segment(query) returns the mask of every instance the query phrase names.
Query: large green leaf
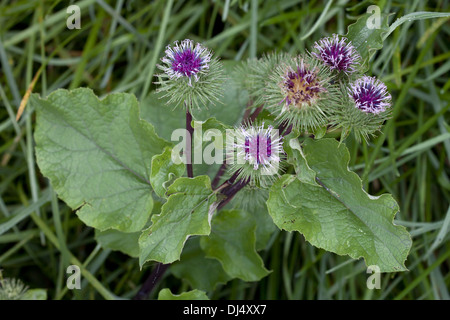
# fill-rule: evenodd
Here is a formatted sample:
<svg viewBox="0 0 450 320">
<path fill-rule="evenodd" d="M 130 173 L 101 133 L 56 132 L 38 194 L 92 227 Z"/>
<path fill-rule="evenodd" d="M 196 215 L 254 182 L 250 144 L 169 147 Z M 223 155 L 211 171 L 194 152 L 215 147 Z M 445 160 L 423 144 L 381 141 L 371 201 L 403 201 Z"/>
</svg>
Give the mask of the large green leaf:
<svg viewBox="0 0 450 320">
<path fill-rule="evenodd" d="M 256 229 L 255 234 L 256 238 L 256 242 L 255 246 L 256 250 L 262 250 L 266 248 L 274 232 L 278 230 L 272 219 L 268 213 L 267 207 L 265 203 L 265 204 L 247 208 L 247 212 L 252 215 L 254 220 L 256 224 Z"/>
<path fill-rule="evenodd" d="M 196 237 L 188 241 L 181 255 L 181 259 L 170 266 L 170 271 L 178 278 L 187 281 L 191 287 L 206 291 L 212 291 L 216 288 L 217 284 L 224 284 L 232 278 L 226 274 L 221 265 L 216 259 L 206 258 L 204 253 L 199 244 L 200 237 Z"/>
<path fill-rule="evenodd" d="M 112 229 L 103 231 L 95 230 L 95 239 L 103 248 L 107 248 L 112 250 L 116 250 L 135 258 L 139 256 L 139 249 L 138 240 L 141 234 L 141 232 L 126 233 Z"/>
<path fill-rule="evenodd" d="M 231 210 L 229 211 L 222 211 L 213 218 L 213 222 L 212 231 L 210 237 L 201 237 L 201 247 L 205 252 L 207 257 L 215 258 L 220 261 L 224 269 L 230 276 L 239 278 L 245 281 L 258 281 L 270 272 L 265 268 L 263 261 L 255 249 L 256 239 L 255 234 L 256 224 L 250 215 L 240 210 Z"/>
<path fill-rule="evenodd" d="M 152 215 L 152 224 L 148 229 L 144 230 L 139 239 L 140 255 L 140 263 L 141 267 L 147 261 L 151 260 L 161 262 L 165 264 L 174 262 L 179 259 L 184 245 L 189 236 L 196 235 L 209 235 L 211 229 L 210 224 L 210 219 L 212 212 L 210 212 L 210 206 L 216 200 L 216 195 L 212 191 L 209 177 L 205 176 L 200 176 L 193 178 L 179 178 L 167 189 L 168 201 L 162 206 L 160 215 Z"/>
<path fill-rule="evenodd" d="M 303 182 L 315 184 L 316 173 L 309 167 L 304 156 L 303 151 L 297 138 L 295 137 L 284 143 L 289 145 L 284 148 L 288 156 L 286 161 L 293 165 L 296 173 L 297 179 Z"/>
<path fill-rule="evenodd" d="M 272 186 L 267 204 L 270 214 L 279 228 L 289 231 L 298 231 L 302 233 L 307 241 L 316 246 L 332 252 L 357 258 L 363 257 L 368 265 L 377 265 L 382 272 L 389 272 L 406 270 L 404 264 L 411 246 L 411 237 L 404 227 L 393 224 L 393 219 L 399 208 L 396 202 L 391 195 L 386 194 L 376 197 L 369 195 L 362 189 L 361 180 L 356 174 L 348 170 L 348 164 L 350 156 L 346 146 L 333 139 L 324 139 L 318 140 L 306 139 L 302 146 L 303 150 L 296 153 L 299 163 L 295 170 L 300 170 L 299 175 L 285 175 Z M 316 175 L 310 175 L 314 171 Z"/>
<path fill-rule="evenodd" d="M 173 294 L 170 289 L 166 288 L 164 288 L 159 292 L 158 296 L 158 300 L 209 300 L 205 292 L 195 289 L 191 291 L 185 292 L 178 294 Z"/>
<path fill-rule="evenodd" d="M 150 181 L 152 185 L 155 192 L 159 197 L 164 198 L 168 185 L 174 180 L 184 174 L 185 168 L 185 164 L 181 163 L 181 159 L 179 155 L 172 152 L 172 148 L 166 148 L 162 154 L 154 156 L 151 161 L 151 172 Z"/>
<path fill-rule="evenodd" d="M 137 258 L 139 257 L 139 244 L 138 240 L 142 233 L 142 231 L 132 232 L 127 232 L 127 233 L 112 229 L 101 231 L 97 229 L 95 231 L 95 239 L 103 248 L 107 248 L 112 250 L 119 251 L 130 256 L 130 257 Z M 152 215 L 159 214 L 161 211 L 162 203 L 159 201 L 154 199 Z M 151 222 L 149 218 L 149 220 L 144 228 L 148 227 Z"/>
<path fill-rule="evenodd" d="M 192 152 L 193 162 L 193 171 L 195 176 L 200 175 L 207 175 L 212 178 L 214 177 L 225 158 L 226 138 L 226 130 L 232 128 L 226 125 L 214 118 L 210 118 L 205 121 L 192 121 L 192 125 L 194 129 L 193 140 L 192 138 L 193 148 Z M 220 138 L 215 135 L 220 133 Z"/>
<path fill-rule="evenodd" d="M 237 193 L 234 199 L 230 203 L 230 208 L 241 210 L 249 214 L 249 218 L 253 219 L 256 225 L 256 229 L 255 233 L 256 237 L 256 251 L 266 249 L 268 243 L 274 232 L 278 230 L 267 210 L 266 202 L 269 194 L 268 190 L 254 187 L 246 187 Z"/>
<path fill-rule="evenodd" d="M 349 25 L 346 37 L 350 39 L 362 58 L 363 70 L 368 70 L 368 62 L 376 50 L 380 50 L 383 46 L 383 34 L 389 31 L 388 22 L 388 15 L 380 13 L 379 18 L 371 14 L 366 14 L 362 16 L 353 24 Z M 380 27 L 376 28 L 370 25 L 374 19 L 380 19 Z"/>
<path fill-rule="evenodd" d="M 37 122 L 35 134 L 37 163 L 43 175 L 49 178 L 55 191 L 72 209 L 76 209 L 79 218 L 89 226 L 102 230 L 111 228 L 126 232 L 133 232 L 141 230 L 149 218 L 153 203 L 151 194 L 152 190 L 150 183 L 150 163 L 153 156 L 160 153 L 169 144 L 157 136 L 152 125 L 139 118 L 139 105 L 134 95 L 124 93 L 110 94 L 100 101 L 90 89 L 80 88 L 72 91 L 58 90 L 54 92 L 45 100 L 33 95 L 31 100 L 37 111 Z"/>
</svg>

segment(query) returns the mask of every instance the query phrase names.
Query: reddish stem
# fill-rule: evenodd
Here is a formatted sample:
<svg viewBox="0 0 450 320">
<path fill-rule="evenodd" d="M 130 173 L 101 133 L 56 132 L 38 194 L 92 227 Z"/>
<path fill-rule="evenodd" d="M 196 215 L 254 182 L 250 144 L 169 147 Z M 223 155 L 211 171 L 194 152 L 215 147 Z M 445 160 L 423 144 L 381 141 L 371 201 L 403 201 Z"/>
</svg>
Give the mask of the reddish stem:
<svg viewBox="0 0 450 320">
<path fill-rule="evenodd" d="M 192 116 L 189 109 L 189 106 L 186 105 L 186 129 L 188 133 L 187 137 L 186 138 L 186 152 L 185 150 L 186 158 L 187 177 L 191 178 L 193 177 L 192 156 L 192 142 L 193 134 L 194 130 L 191 123 L 192 121 Z"/>
</svg>

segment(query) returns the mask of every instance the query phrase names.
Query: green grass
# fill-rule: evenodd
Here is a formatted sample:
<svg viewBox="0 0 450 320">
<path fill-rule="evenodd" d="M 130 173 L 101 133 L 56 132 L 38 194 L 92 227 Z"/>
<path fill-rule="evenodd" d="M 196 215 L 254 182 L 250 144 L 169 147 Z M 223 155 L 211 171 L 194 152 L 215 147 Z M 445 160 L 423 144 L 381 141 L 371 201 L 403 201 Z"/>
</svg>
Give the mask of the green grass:
<svg viewBox="0 0 450 320">
<path fill-rule="evenodd" d="M 275 50 L 294 52 L 307 48 L 320 37 L 334 33 L 346 33 L 346 28 L 373 3 L 354 1 L 242 1 L 243 7 L 233 1 L 125 1 L 89 0 L 77 1 L 82 13 L 80 30 L 68 30 L 66 26 L 66 2 L 60 1 L 0 1 L 0 266 L 4 277 L 18 278 L 31 288 L 46 288 L 49 299 L 71 299 L 132 298 L 151 270 L 151 263 L 140 273 L 137 259 L 98 246 L 94 239 L 94 231 L 84 225 L 70 209 L 56 197 L 48 182 L 40 173 L 34 158 L 33 132 L 36 118 L 29 104 L 17 123 L 16 116 L 20 103 L 35 75 L 41 73 L 32 91 L 45 96 L 57 88 L 91 87 L 100 96 L 113 92 L 131 92 L 142 101 L 153 89 L 155 67 L 168 43 L 186 38 L 204 42 L 223 59 L 241 60 Z M 381 275 L 381 290 L 369 290 L 366 286 L 367 275 L 364 263 L 313 248 L 297 233 L 277 232 L 261 254 L 271 274 L 257 284 L 234 280 L 207 294 L 214 299 L 449 299 L 450 275 L 450 165 L 449 56 L 450 25 L 448 16 L 420 20 L 400 20 L 394 25 L 381 50 L 373 57 L 369 72 L 385 81 L 393 97 L 393 118 L 387 122 L 381 135 L 366 145 L 351 139 L 346 141 L 352 155 L 351 168 L 359 173 L 370 194 L 392 193 L 401 208 L 396 222 L 407 227 L 413 238 L 413 246 L 406 264 L 408 272 Z M 389 22 L 411 13 L 422 11 L 443 13 L 449 11 L 448 1 L 387 1 L 378 2 L 383 12 L 395 13 Z M 68 290 L 66 268 L 70 264 L 80 265 L 82 274 L 82 290 Z M 169 287 L 175 294 L 189 289 L 189 285 L 171 275 L 169 268 L 157 289 Z M 155 298 L 159 290 L 155 290 L 150 297 Z"/>
</svg>

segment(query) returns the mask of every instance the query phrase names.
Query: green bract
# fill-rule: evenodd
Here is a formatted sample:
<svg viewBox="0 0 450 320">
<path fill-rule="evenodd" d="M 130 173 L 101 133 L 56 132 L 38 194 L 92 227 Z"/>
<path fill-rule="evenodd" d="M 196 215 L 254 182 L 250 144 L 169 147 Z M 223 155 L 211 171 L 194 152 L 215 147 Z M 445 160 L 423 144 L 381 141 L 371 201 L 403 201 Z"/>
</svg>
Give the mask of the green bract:
<svg viewBox="0 0 450 320">
<path fill-rule="evenodd" d="M 336 105 L 330 118 L 330 124 L 335 128 L 341 128 L 341 140 L 344 140 L 352 132 L 357 141 L 361 141 L 363 138 L 367 143 L 372 136 L 373 138 L 381 128 L 385 121 L 391 117 L 392 110 L 389 106 L 385 111 L 378 113 L 371 113 L 362 111 L 355 106 L 355 102 L 349 95 L 351 89 L 347 86 L 341 85 L 341 102 Z"/>
<path fill-rule="evenodd" d="M 339 100 L 338 101 L 339 93 L 335 84 L 330 69 L 308 55 L 304 54 L 283 62 L 273 69 L 266 83 L 266 87 L 265 104 L 269 111 L 275 116 L 278 123 L 283 123 L 287 125 L 292 125 L 295 130 L 311 132 L 318 127 L 325 125 L 329 122 L 329 117 Z"/>
<path fill-rule="evenodd" d="M 287 53 L 282 52 L 278 53 L 264 54 L 260 59 L 249 59 L 245 62 L 240 64 L 236 69 L 236 72 L 243 88 L 249 92 L 249 107 L 258 107 L 264 104 L 264 101 L 266 93 L 267 80 L 272 74 L 275 67 L 292 59 L 292 56 Z"/>
<path fill-rule="evenodd" d="M 225 80 L 222 63 L 216 58 L 207 61 L 207 68 L 200 69 L 193 77 L 180 75 L 176 76 L 166 70 L 172 71 L 172 67 L 157 66 L 165 72 L 157 75 L 158 79 L 155 83 L 159 85 L 157 91 L 163 93 L 162 97 L 168 97 L 168 104 L 175 106 L 179 106 L 186 104 L 187 106 L 196 108 L 205 107 L 209 104 L 218 102 L 223 95 L 223 84 Z M 162 60 L 165 61 L 166 57 Z"/>
</svg>

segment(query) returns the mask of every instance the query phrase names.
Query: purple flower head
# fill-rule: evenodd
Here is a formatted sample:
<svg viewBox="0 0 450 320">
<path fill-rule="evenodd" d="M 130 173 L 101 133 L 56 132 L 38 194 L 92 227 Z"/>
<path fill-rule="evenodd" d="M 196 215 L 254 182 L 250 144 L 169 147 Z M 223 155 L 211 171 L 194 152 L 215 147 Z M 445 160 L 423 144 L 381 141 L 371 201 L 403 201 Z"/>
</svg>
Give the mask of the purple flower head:
<svg viewBox="0 0 450 320">
<path fill-rule="evenodd" d="M 376 78 L 374 77 L 363 76 L 363 77 L 350 84 L 349 92 L 349 96 L 355 103 L 355 107 L 367 113 L 378 114 L 385 111 L 390 107 L 391 97 L 389 93 L 385 84 Z"/>
<path fill-rule="evenodd" d="M 285 102 L 287 108 L 291 105 L 301 109 L 304 104 L 311 105 L 316 101 L 320 93 L 326 91 L 326 89 L 322 87 L 318 78 L 317 71 L 308 67 L 302 59 L 297 66 L 296 70 L 292 69 L 288 70 L 284 77 L 284 80 L 281 85 L 285 98 L 280 102 Z"/>
<path fill-rule="evenodd" d="M 192 40 L 187 39 L 180 42 L 179 44 L 176 40 L 173 47 L 169 46 L 165 49 L 166 56 L 160 60 L 168 66 L 162 68 L 171 80 L 186 77 L 189 81 L 190 86 L 192 76 L 196 82 L 200 79 L 198 74 L 209 69 L 209 64 L 212 54 L 209 50 L 198 43 L 195 46 Z"/>
<path fill-rule="evenodd" d="M 242 126 L 237 130 L 237 143 L 234 145 L 238 158 L 243 159 L 245 163 L 250 164 L 252 169 L 255 170 L 261 169 L 263 171 L 267 171 L 280 162 L 280 153 L 283 152 L 282 143 L 282 138 L 278 134 L 278 130 L 274 130 L 273 126 L 268 126 L 268 128 L 264 129 L 264 122 L 259 126 L 250 126 L 246 127 Z"/>
<path fill-rule="evenodd" d="M 323 38 L 314 44 L 316 51 L 312 53 L 313 56 L 320 60 L 331 69 L 339 72 L 343 72 L 347 74 L 355 72 L 355 67 L 359 60 L 360 60 L 360 56 L 351 42 L 347 43 L 345 38 L 339 39 L 338 35 L 335 34 L 331 37 Z"/>
</svg>

